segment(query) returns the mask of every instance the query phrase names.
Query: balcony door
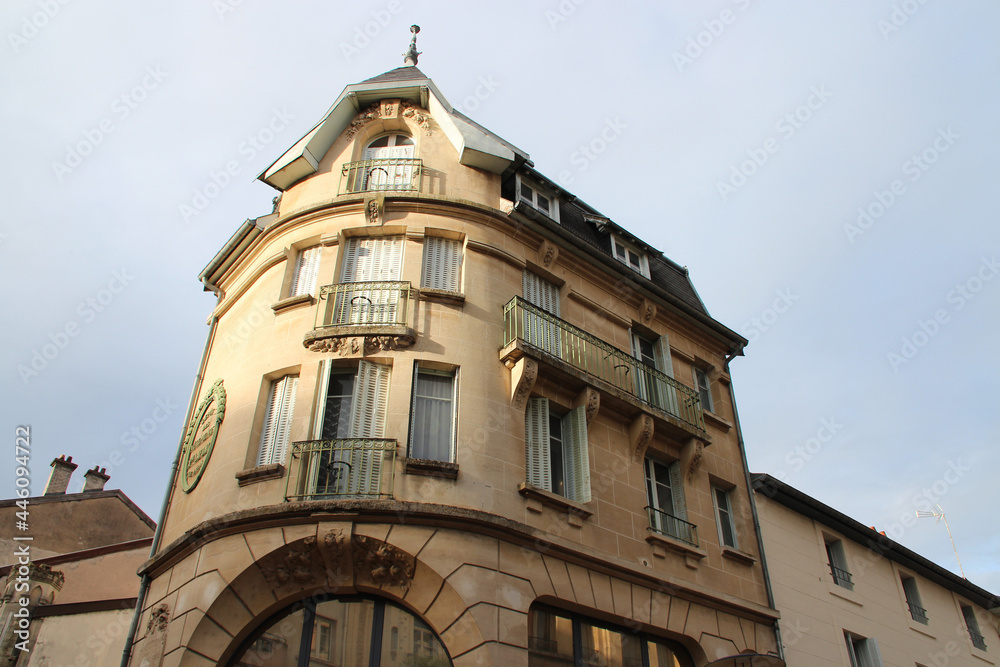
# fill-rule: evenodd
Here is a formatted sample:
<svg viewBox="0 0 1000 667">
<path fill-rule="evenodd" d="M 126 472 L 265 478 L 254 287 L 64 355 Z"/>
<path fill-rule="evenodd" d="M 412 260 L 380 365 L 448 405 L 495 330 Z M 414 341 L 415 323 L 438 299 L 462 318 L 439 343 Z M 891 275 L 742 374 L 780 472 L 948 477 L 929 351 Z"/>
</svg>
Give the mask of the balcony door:
<svg viewBox="0 0 1000 667">
<path fill-rule="evenodd" d="M 651 405 L 674 415 L 678 415 L 677 393 L 675 387 L 659 374 L 648 371 L 652 368 L 668 378 L 673 378 L 673 370 L 668 339 L 665 335 L 654 339 L 646 337 L 633 330 L 631 335 L 632 341 L 633 356 L 640 361 L 641 365 L 637 366 L 633 381 L 636 393 L 639 398 Z"/>
<path fill-rule="evenodd" d="M 528 271 L 522 273 L 522 291 L 524 300 L 544 312 L 540 313 L 525 308 L 524 317 L 524 340 L 529 343 L 557 357 L 560 357 L 561 345 L 559 335 L 560 329 L 555 320 L 560 318 L 560 307 L 559 290 L 557 286 Z"/>
<path fill-rule="evenodd" d="M 383 136 L 373 141 L 365 148 L 363 156 L 364 167 L 361 173 L 361 190 L 386 190 L 390 191 L 409 190 L 413 175 L 413 164 L 414 144 L 412 139 L 404 135 L 396 134 Z"/>
<path fill-rule="evenodd" d="M 401 286 L 397 284 L 400 279 L 403 249 L 403 236 L 382 236 L 378 237 L 351 237 L 346 240 L 340 280 L 341 287 L 335 300 L 332 324 L 338 325 L 357 324 L 393 324 L 397 322 Z"/>
</svg>

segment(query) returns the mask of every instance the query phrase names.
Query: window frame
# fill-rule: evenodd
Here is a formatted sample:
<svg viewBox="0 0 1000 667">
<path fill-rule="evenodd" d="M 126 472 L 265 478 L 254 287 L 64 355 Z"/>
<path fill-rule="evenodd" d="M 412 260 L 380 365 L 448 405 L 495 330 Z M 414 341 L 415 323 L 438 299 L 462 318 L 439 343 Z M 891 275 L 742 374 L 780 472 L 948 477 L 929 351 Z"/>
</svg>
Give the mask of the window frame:
<svg viewBox="0 0 1000 667">
<path fill-rule="evenodd" d="M 456 459 L 458 383 L 458 368 L 445 370 L 425 365 L 417 362 L 414 367 L 410 406 L 410 426 L 408 435 L 407 452 L 407 458 L 447 463 L 455 463 Z M 436 399 L 440 400 L 439 397 L 422 397 L 417 394 L 420 375 L 447 377 L 451 379 L 450 395 L 447 400 L 450 404 L 450 414 L 449 418 L 450 430 L 447 446 L 448 458 L 442 459 L 416 455 L 415 448 L 416 424 L 418 416 L 418 398 Z"/>
<path fill-rule="evenodd" d="M 611 233 L 611 253 L 613 258 L 646 278 L 650 278 L 650 270 L 648 257 L 647 253 L 641 250 L 635 245 L 627 241 L 621 236 L 615 233 Z M 630 260 L 629 253 L 635 254 L 637 263 L 633 264 Z M 618 251 L 620 247 L 623 252 L 620 256 Z"/>
<path fill-rule="evenodd" d="M 696 365 L 692 365 L 692 374 L 695 392 L 696 390 L 702 403 L 701 408 L 705 411 L 714 412 L 714 401 L 712 393 L 712 382 L 709 375 L 709 371 Z"/>
<path fill-rule="evenodd" d="M 294 410 L 300 375 L 294 372 L 270 380 L 263 416 L 256 460 L 256 467 L 275 464 L 284 465 L 287 456 L 292 422 L 294 418 Z M 279 401 L 275 407 L 275 398 Z"/>
<path fill-rule="evenodd" d="M 462 240 L 435 235 L 425 235 L 422 259 L 421 278 L 421 288 L 456 293 L 462 293 L 462 271 L 464 264 L 464 244 Z M 448 262 L 448 266 L 435 272 L 430 271 L 433 262 L 441 262 L 441 255 L 445 255 L 449 252 L 454 252 L 454 258 L 448 257 L 443 258 Z M 433 252 L 437 254 L 437 258 L 432 257 Z"/>
<path fill-rule="evenodd" d="M 912 620 L 922 624 L 927 625 L 929 621 L 926 608 L 923 607 L 916 578 L 913 576 L 900 571 L 900 582 L 904 595 L 904 600 L 907 605 L 908 612 Z"/>
<path fill-rule="evenodd" d="M 589 503 L 592 499 L 590 473 L 589 441 L 587 433 L 586 406 L 582 405 L 562 412 L 559 407 L 551 408 L 549 398 L 534 396 L 528 399 L 525 414 L 525 457 L 526 483 L 532 487 L 557 495 L 577 503 Z M 549 423 L 552 418 L 559 419 L 561 435 L 558 443 L 562 459 L 563 493 L 553 488 L 552 453 L 553 442 Z"/>
<path fill-rule="evenodd" d="M 675 379 L 669 335 L 653 333 L 649 335 L 635 327 L 629 330 L 633 356 L 642 364 L 653 368 L 671 379 Z M 659 409 L 674 415 L 680 414 L 677 390 L 671 383 L 658 380 L 643 372 L 634 372 L 637 397 Z M 648 356 L 642 349 L 643 343 L 651 347 L 653 354 Z M 652 359 L 653 365 L 648 364 L 647 359 Z"/>
<path fill-rule="evenodd" d="M 516 177 L 515 192 L 515 204 L 518 202 L 523 202 L 538 212 L 556 222 L 559 223 L 559 198 L 551 193 L 548 189 L 542 186 L 538 185 L 536 181 L 524 178 L 519 172 Z M 547 210 L 538 205 L 538 200 L 539 195 L 548 201 L 548 210 Z M 527 189 L 531 193 L 531 197 L 525 197 L 523 190 Z"/>
<path fill-rule="evenodd" d="M 676 460 L 671 462 L 652 456 L 646 456 L 643 463 L 645 489 L 647 504 L 654 512 L 647 511 L 650 528 L 659 533 L 694 546 L 698 546 L 697 526 L 688 521 L 684 477 L 680 462 Z M 656 485 L 664 486 L 670 493 L 670 512 L 662 507 L 658 495 L 654 492 Z M 668 528 L 675 522 L 662 519 L 661 514 L 665 515 L 671 519 L 683 522 L 674 532 Z M 688 539 L 681 533 L 685 531 L 689 532 Z M 662 475 L 656 474 L 662 471 Z"/>
<path fill-rule="evenodd" d="M 289 286 L 288 299 L 307 295 L 315 298 L 318 286 L 323 250 L 321 243 L 303 248 L 297 251 Z M 308 289 L 303 289 L 304 284 L 308 284 Z"/>
<path fill-rule="evenodd" d="M 982 651 L 986 651 L 987 647 L 984 636 L 978 623 L 978 619 L 975 612 L 975 608 L 970 604 L 960 603 L 960 609 L 964 619 L 967 630 L 970 636 L 970 641 L 975 648 Z"/>
<path fill-rule="evenodd" d="M 848 653 L 852 667 L 884 667 L 877 641 L 875 638 L 867 638 L 845 630 L 844 634 L 847 646 Z"/>
<path fill-rule="evenodd" d="M 847 558 L 843 540 L 832 536 L 824 535 L 824 544 L 828 559 L 828 566 L 834 584 L 851 591 L 855 590 L 852 575 L 848 568 Z M 839 570 L 841 574 L 836 573 Z"/>
<path fill-rule="evenodd" d="M 720 546 L 724 548 L 739 549 L 739 540 L 732 500 L 731 496 L 733 489 L 724 487 L 717 484 L 711 484 L 713 504 L 717 526 L 719 541 Z M 728 525 L 732 540 L 732 544 L 726 543 L 724 525 Z M 725 499 L 726 507 L 722 508 L 719 502 L 719 493 Z"/>
</svg>

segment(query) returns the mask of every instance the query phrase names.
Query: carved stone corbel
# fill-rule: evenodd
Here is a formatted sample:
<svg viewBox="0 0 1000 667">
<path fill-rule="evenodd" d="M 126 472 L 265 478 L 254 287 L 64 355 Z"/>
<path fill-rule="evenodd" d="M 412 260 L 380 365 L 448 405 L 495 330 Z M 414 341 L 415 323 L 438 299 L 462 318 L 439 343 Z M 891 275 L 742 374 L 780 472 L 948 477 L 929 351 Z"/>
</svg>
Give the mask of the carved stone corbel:
<svg viewBox="0 0 1000 667">
<path fill-rule="evenodd" d="M 629 436 L 634 460 L 638 461 L 642 461 L 647 447 L 652 438 L 654 430 L 654 424 L 653 419 L 649 414 L 642 413 L 633 420 L 629 427 Z"/>
<path fill-rule="evenodd" d="M 544 240 L 538 250 L 540 262 L 546 269 L 551 269 L 559 253 L 559 248 L 554 244 L 548 240 Z"/>
<path fill-rule="evenodd" d="M 686 478 L 688 482 L 692 481 L 695 474 L 703 461 L 704 446 L 704 442 L 697 438 L 691 438 L 685 444 L 682 449 L 680 458 L 681 470 L 685 472 Z"/>
<path fill-rule="evenodd" d="M 384 221 L 383 217 L 384 209 L 384 193 L 379 193 L 365 199 L 365 216 L 367 224 L 376 226 L 381 225 Z"/>
<path fill-rule="evenodd" d="M 594 388 L 587 386 L 578 394 L 572 405 L 574 409 L 584 404 L 585 410 L 586 420 L 588 424 L 590 423 L 599 411 L 600 403 L 600 393 Z"/>
<path fill-rule="evenodd" d="M 399 99 L 386 99 L 380 101 L 380 114 L 383 119 L 396 119 L 399 109 Z"/>
<path fill-rule="evenodd" d="M 520 357 L 511 369 L 511 400 L 512 406 L 519 410 L 524 409 L 528 398 L 537 379 L 538 373 L 538 365 L 536 361 L 527 357 Z"/>
<path fill-rule="evenodd" d="M 657 313 L 657 307 L 654 302 L 647 298 L 643 298 L 640 305 L 640 314 L 642 323 L 648 326 L 655 318 Z"/>
</svg>

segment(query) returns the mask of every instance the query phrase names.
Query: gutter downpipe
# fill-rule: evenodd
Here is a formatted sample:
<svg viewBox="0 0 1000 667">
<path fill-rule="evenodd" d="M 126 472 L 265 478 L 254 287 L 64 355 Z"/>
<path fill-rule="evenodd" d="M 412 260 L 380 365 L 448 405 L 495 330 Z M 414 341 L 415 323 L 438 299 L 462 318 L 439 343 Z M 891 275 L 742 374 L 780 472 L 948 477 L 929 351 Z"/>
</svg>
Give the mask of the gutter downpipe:
<svg viewBox="0 0 1000 667">
<path fill-rule="evenodd" d="M 162 536 L 163 527 L 168 509 L 171 502 L 180 460 L 183 450 L 189 423 L 192 418 L 204 380 L 204 373 L 209 353 L 213 343 L 217 328 L 218 316 L 213 315 L 210 324 L 210 329 L 197 375 L 194 383 L 177 450 L 171 469 L 169 483 L 167 487 L 151 545 L 149 559 L 153 558 L 157 552 Z M 142 575 L 135 609 L 123 650 L 120 667 L 128 667 L 129 662 L 151 577 L 147 572 Z"/>
<path fill-rule="evenodd" d="M 731 361 L 737 356 L 742 354 L 743 345 L 736 348 L 725 360 L 725 370 L 730 378 L 729 386 L 730 398 L 733 408 L 739 450 L 741 455 L 756 538 L 759 546 L 761 563 L 768 603 L 771 609 L 776 610 L 775 602 L 765 554 L 765 549 L 755 501 L 753 488 L 749 470 L 744 439 L 742 433 L 735 396 L 732 384 L 732 377 L 729 366 Z M 774 624 L 778 655 L 781 660 L 785 660 L 780 630 L 779 619 L 775 619 Z"/>
</svg>

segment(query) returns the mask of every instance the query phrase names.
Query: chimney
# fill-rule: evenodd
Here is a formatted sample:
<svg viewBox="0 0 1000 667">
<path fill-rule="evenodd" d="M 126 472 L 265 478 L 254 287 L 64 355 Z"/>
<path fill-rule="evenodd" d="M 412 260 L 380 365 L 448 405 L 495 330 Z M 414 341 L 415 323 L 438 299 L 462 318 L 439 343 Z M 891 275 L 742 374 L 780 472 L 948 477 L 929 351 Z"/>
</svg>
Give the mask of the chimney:
<svg viewBox="0 0 1000 667">
<path fill-rule="evenodd" d="M 99 468 L 95 465 L 93 469 L 88 470 L 85 474 L 85 484 L 82 492 L 98 491 L 102 491 L 106 483 L 111 477 L 106 472 L 106 468 Z"/>
<path fill-rule="evenodd" d="M 72 462 L 72 456 L 68 457 L 62 455 L 58 458 L 54 459 L 51 465 L 53 469 L 48 480 L 44 495 L 52 495 L 65 494 L 67 488 L 71 477 L 78 465 Z"/>
</svg>

